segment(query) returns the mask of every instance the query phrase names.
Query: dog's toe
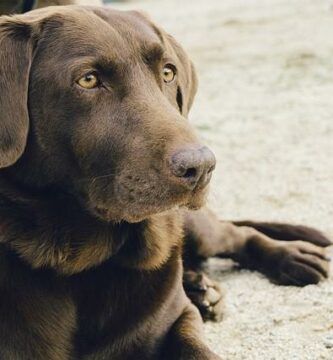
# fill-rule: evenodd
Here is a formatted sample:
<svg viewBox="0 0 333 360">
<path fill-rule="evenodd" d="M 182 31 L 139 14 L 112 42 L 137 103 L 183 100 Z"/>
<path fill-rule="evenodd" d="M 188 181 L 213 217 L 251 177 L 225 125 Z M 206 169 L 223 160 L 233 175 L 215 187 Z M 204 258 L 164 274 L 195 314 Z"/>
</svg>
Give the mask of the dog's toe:
<svg viewBox="0 0 333 360">
<path fill-rule="evenodd" d="M 283 243 L 278 247 L 275 250 L 270 258 L 270 269 L 266 266 L 268 272 L 273 274 L 272 278 L 279 283 L 285 285 L 289 285 L 304 286 L 310 284 L 315 284 L 328 277 L 329 269 L 329 260 L 326 255 L 324 249 L 315 245 L 301 241 L 293 241 Z"/>
<path fill-rule="evenodd" d="M 216 282 L 212 280 L 207 276 L 205 274 L 192 271 L 186 271 L 184 275 L 184 287 L 186 291 L 187 295 L 191 300 L 193 304 L 197 306 L 204 320 L 221 321 L 223 317 L 224 303 L 223 299 L 224 297 L 224 293 L 220 285 Z"/>
</svg>

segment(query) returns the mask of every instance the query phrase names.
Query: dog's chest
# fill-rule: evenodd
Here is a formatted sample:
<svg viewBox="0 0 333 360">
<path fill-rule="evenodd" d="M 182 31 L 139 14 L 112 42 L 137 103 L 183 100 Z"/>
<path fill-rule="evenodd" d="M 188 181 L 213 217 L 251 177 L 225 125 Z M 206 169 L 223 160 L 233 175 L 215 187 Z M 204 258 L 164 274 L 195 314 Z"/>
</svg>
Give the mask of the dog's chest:
<svg viewBox="0 0 333 360">
<path fill-rule="evenodd" d="M 178 254 L 158 271 L 148 271 L 126 270 L 108 263 L 94 270 L 69 278 L 56 276 L 53 271 L 33 271 L 19 262 L 8 265 L 8 269 L 16 272 L 11 282 L 2 288 L 2 297 L 0 309 L 6 309 L 5 313 L 0 310 L 0 333 L 8 333 L 8 338 L 15 343 L 15 349 L 21 346 L 29 358 L 36 360 L 74 360 L 111 358 L 115 360 L 131 358 L 135 354 L 137 359 L 156 359 L 156 353 L 172 324 L 180 314 L 184 305 L 184 296 L 182 285 L 181 263 Z M 10 342 L 2 337 L 0 341 L 0 355 L 4 348 L 2 342 Z M 14 348 L 9 348 L 8 354 L 13 355 Z"/>
<path fill-rule="evenodd" d="M 142 359 L 148 359 L 156 352 L 158 347 L 173 323 L 182 311 L 184 297 L 182 288 L 181 265 L 176 257 L 158 271 L 153 272 L 126 270 L 107 264 L 94 272 L 77 277 L 75 286 L 77 293 L 77 309 L 78 327 L 75 336 L 75 345 L 79 358 L 95 353 L 102 357 L 111 355 L 113 359 L 126 359 L 125 355 L 138 354 L 142 353 Z"/>
<path fill-rule="evenodd" d="M 71 359 L 73 352 L 72 337 L 76 327 L 76 306 L 72 298 L 64 286 L 63 282 L 55 277 L 48 271 L 33 271 L 11 254 L 3 252 L 1 247 L 0 252 L 0 266 L 3 277 L 0 282 L 1 297 L 0 302 L 0 359 L 21 359 L 23 353 L 26 359 L 43 360 L 41 359 L 58 360 Z"/>
</svg>

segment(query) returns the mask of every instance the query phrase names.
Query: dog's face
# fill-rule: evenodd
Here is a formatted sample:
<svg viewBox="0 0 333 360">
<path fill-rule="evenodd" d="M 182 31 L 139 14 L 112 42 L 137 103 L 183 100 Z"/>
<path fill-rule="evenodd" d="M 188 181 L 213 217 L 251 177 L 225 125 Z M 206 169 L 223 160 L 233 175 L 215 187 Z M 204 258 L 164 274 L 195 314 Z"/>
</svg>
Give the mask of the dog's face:
<svg viewBox="0 0 333 360">
<path fill-rule="evenodd" d="M 0 20 L 1 69 L 0 80 L 1 97 L 0 102 L 0 167 L 8 167 L 9 173 L 18 173 L 25 185 L 36 188 L 55 186 L 68 190 L 94 215 L 108 221 L 138 221 L 176 206 L 200 207 L 204 203 L 206 188 L 216 161 L 212 153 L 200 144 L 186 118 L 196 90 L 196 80 L 193 68 L 185 53 L 178 44 L 143 15 L 135 12 L 123 12 L 107 9 L 72 7 L 61 7 L 35 11 L 29 14 Z"/>
</svg>

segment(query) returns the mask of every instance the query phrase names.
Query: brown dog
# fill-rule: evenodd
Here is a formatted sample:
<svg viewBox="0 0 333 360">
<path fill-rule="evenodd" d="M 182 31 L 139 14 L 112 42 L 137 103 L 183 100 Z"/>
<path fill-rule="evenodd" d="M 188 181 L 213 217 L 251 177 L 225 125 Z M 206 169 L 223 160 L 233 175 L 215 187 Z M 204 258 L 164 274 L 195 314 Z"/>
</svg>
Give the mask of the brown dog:
<svg viewBox="0 0 333 360">
<path fill-rule="evenodd" d="M 123 359 L 165 359 L 207 360 L 218 359 L 203 342 L 200 316 L 194 302 L 205 317 L 218 318 L 221 312 L 220 287 L 196 272 L 199 261 L 210 256 L 230 256 L 245 266 L 261 270 L 280 283 L 301 285 L 318 282 L 327 275 L 327 262 L 322 248 L 308 242 L 287 240 L 308 240 L 320 246 L 327 246 L 330 242 L 318 232 L 307 228 L 278 225 L 245 223 L 233 224 L 220 222 L 209 210 L 191 211 L 204 205 L 207 188 L 216 160 L 209 149 L 201 144 L 186 119 L 196 91 L 196 76 L 191 62 L 176 41 L 140 13 L 70 6 L 33 11 L 25 15 L 0 18 L 0 240 L 0 290 L 0 359 L 12 360 Z M 192 302 L 185 293 L 183 285 L 182 249 L 184 234 L 186 264 L 185 285 Z M 285 241 L 274 241 L 264 233 Z"/>
</svg>

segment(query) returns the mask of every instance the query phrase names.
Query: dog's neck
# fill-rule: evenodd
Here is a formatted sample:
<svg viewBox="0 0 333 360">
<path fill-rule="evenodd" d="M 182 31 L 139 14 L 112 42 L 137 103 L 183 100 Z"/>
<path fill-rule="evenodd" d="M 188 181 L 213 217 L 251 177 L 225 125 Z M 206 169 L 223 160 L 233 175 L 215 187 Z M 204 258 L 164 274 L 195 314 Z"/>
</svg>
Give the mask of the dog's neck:
<svg viewBox="0 0 333 360">
<path fill-rule="evenodd" d="M 182 232 L 181 216 L 173 211 L 167 213 L 155 215 L 144 221 L 136 224 L 122 223 L 108 223 L 96 218 L 84 209 L 69 195 L 62 192 L 36 195 L 18 188 L 0 175 L 0 242 L 7 246 L 34 269 L 51 268 L 62 274 L 71 275 L 95 267 L 106 261 L 113 261 L 116 265 L 145 270 L 152 270 L 161 267 L 169 258 L 173 250 L 181 248 Z"/>
</svg>

